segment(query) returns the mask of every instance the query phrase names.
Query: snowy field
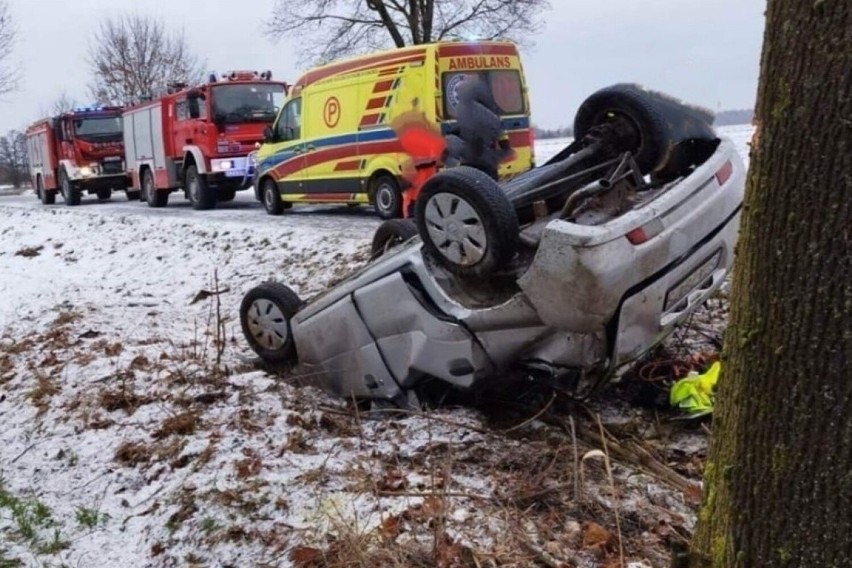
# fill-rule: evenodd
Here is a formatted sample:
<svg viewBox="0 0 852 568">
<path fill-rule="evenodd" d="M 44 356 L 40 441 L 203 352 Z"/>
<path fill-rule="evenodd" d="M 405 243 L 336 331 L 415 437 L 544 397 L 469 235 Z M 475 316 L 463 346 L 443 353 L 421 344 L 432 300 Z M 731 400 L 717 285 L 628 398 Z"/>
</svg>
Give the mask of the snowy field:
<svg viewBox="0 0 852 568">
<path fill-rule="evenodd" d="M 371 555 L 362 565 L 421 565 L 412 551 L 428 550 L 446 566 L 535 565 L 550 554 L 580 566 L 603 566 L 617 556 L 615 502 L 594 456 L 582 472 L 589 480 L 581 496 L 577 494 L 576 438 L 537 421 L 512 434 L 492 427 L 487 418 L 473 410 L 449 410 L 392 420 L 361 420 L 340 403 L 313 389 L 258 371 L 243 361 L 249 353 L 239 329 L 238 305 L 246 289 L 269 278 L 285 281 L 305 299 L 364 263 L 377 219 L 368 207 L 300 206 L 280 217 L 267 216 L 248 191 L 214 211 L 198 212 L 176 194 L 166 209 L 151 209 L 118 193 L 106 204 L 86 196 L 81 207 L 44 206 L 30 192 L 0 196 L 0 508 L 0 566 L 339 566 L 331 561 L 380 549 L 404 559 L 401 564 Z M 637 566 L 665 566 L 661 551 L 670 534 L 690 531 L 695 505 L 645 471 L 616 467 L 621 514 L 633 514 L 624 535 L 625 555 Z M 562 495 L 556 488 L 573 486 L 566 517 L 554 519 L 528 505 Z M 751 126 L 719 129 L 734 140 L 746 161 Z M 565 145 L 565 139 L 536 142 L 537 160 L 542 163 Z M 696 449 L 684 441 L 678 459 L 689 463 Z M 596 448 L 588 434 L 578 436 L 581 453 Z"/>
</svg>

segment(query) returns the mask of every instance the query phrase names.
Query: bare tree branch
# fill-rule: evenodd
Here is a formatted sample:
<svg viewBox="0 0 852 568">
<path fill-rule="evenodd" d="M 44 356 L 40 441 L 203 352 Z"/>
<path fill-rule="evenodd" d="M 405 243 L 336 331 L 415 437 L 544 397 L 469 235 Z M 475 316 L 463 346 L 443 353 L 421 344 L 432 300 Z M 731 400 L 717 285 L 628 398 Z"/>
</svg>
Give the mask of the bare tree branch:
<svg viewBox="0 0 852 568">
<path fill-rule="evenodd" d="M 19 71 L 10 60 L 13 54 L 17 33 L 11 17 L 8 4 L 6 0 L 0 0 L 0 95 L 6 94 L 16 89 L 18 84 L 19 75 Z"/>
<path fill-rule="evenodd" d="M 168 31 L 162 19 L 138 15 L 127 15 L 103 20 L 90 46 L 89 53 L 89 64 L 94 77 L 90 87 L 91 94 L 101 103 L 114 104 L 131 104 L 165 89 L 170 82 L 199 83 L 203 77 L 202 63 L 190 50 L 183 31 Z"/>
<path fill-rule="evenodd" d="M 54 101 L 51 106 L 50 113 L 51 116 L 56 116 L 67 112 L 79 106 L 79 102 L 65 91 L 62 91 L 58 97 Z"/>
<path fill-rule="evenodd" d="M 321 63 L 344 56 L 382 48 L 426 43 L 438 40 L 469 39 L 507 39 L 526 46 L 541 26 L 540 14 L 551 6 L 548 0 L 276 0 L 265 28 L 266 35 L 274 40 L 289 38 L 299 40 L 301 59 L 311 63 Z"/>
<path fill-rule="evenodd" d="M 15 130 L 10 130 L 6 136 L 0 137 L 0 183 L 7 183 L 18 189 L 27 178 L 29 165 L 26 149 L 26 138 L 22 132 Z"/>
</svg>

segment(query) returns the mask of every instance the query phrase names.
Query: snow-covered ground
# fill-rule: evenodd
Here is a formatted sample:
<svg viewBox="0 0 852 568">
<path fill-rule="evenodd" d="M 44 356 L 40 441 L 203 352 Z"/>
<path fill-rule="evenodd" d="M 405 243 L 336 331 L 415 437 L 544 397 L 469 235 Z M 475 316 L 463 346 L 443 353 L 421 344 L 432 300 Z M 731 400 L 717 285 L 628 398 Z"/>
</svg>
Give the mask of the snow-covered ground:
<svg viewBox="0 0 852 568">
<path fill-rule="evenodd" d="M 366 260 L 369 241 L 379 222 L 367 207 L 298 207 L 281 217 L 268 217 L 247 191 L 216 211 L 196 212 L 180 197 L 164 209 L 152 209 L 117 194 L 109 204 L 86 198 L 80 207 L 42 206 L 30 191 L 0 198 L 0 497 L 0 566 L 333 566 L 330 556 L 356 555 L 377 547 L 405 556 L 417 542 L 444 556 L 443 565 L 533 564 L 533 557 L 570 552 L 575 564 L 602 566 L 615 552 L 613 500 L 606 487 L 590 482 L 602 473 L 594 458 L 584 470 L 591 486 L 563 507 L 558 530 L 522 503 L 556 499 L 578 479 L 572 456 L 578 445 L 565 431 L 536 422 L 511 435 L 492 428 L 483 415 L 466 409 L 382 421 L 364 421 L 324 394 L 253 369 L 239 357 L 247 353 L 236 313 L 245 290 L 269 277 L 286 282 L 307 298 Z M 653 543 L 666 540 L 657 532 L 661 518 L 672 531 L 689 530 L 695 513 L 652 478 L 624 467 L 617 470 L 622 510 L 638 510 L 631 519 L 637 539 L 627 546 L 628 557 L 657 567 Z M 734 139 L 746 159 L 751 126 L 720 129 Z M 535 145 L 539 163 L 558 151 L 566 141 L 541 140 Z M 636 503 L 654 503 L 656 518 Z M 580 452 L 592 448 L 580 439 Z M 600 510 L 593 523 L 588 510 Z"/>
</svg>

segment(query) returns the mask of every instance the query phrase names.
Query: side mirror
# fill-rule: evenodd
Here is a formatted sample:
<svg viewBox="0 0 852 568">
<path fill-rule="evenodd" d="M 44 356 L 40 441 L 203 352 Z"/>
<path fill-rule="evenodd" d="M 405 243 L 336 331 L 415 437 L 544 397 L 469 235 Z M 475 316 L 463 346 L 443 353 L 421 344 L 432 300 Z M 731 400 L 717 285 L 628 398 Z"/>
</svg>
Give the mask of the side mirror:
<svg viewBox="0 0 852 568">
<path fill-rule="evenodd" d="M 275 132 L 271 126 L 266 126 L 263 132 L 263 138 L 264 142 L 275 142 Z"/>
</svg>

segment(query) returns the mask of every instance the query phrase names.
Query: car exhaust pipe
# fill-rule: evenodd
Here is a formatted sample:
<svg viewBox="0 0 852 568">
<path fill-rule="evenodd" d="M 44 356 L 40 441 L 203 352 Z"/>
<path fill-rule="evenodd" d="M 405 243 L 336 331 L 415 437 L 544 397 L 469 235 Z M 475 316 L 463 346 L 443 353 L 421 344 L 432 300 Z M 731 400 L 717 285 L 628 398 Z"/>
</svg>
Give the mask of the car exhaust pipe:
<svg viewBox="0 0 852 568">
<path fill-rule="evenodd" d="M 602 178 L 586 185 L 571 194 L 567 199 L 560 212 L 560 218 L 564 219 L 570 215 L 578 204 L 583 200 L 589 197 L 603 193 L 611 189 L 613 185 L 609 180 Z"/>
</svg>

